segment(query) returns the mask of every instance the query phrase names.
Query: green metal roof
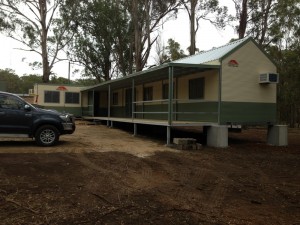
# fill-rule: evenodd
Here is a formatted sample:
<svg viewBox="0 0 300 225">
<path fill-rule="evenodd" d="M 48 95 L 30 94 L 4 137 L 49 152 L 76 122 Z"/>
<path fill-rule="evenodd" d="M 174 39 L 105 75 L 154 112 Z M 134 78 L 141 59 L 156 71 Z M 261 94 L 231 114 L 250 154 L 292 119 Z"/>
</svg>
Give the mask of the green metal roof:
<svg viewBox="0 0 300 225">
<path fill-rule="evenodd" d="M 124 87 L 131 87 L 133 79 L 136 85 L 144 83 L 151 82 L 163 79 L 168 79 L 169 73 L 169 68 L 173 68 L 173 76 L 176 77 L 184 75 L 189 74 L 215 69 L 219 69 L 221 67 L 217 65 L 191 64 L 178 63 L 171 62 L 158 66 L 154 67 L 150 69 L 142 71 L 120 78 L 104 82 L 94 86 L 83 89 L 82 91 L 93 90 L 107 90 L 109 85 L 114 89 Z"/>
<path fill-rule="evenodd" d="M 245 38 L 234 41 L 220 47 L 211 49 L 211 50 L 206 51 L 190 56 L 174 61 L 172 62 L 177 63 L 200 64 L 206 64 L 213 61 L 219 61 L 220 65 L 222 60 L 235 51 L 242 47 L 246 44 L 251 41 L 252 42 L 256 45 L 258 49 L 260 49 L 265 56 L 276 66 L 275 62 L 257 42 L 251 37 L 245 37 Z"/>
<path fill-rule="evenodd" d="M 174 61 L 174 63 L 180 63 L 199 64 L 205 64 L 205 63 L 217 60 L 222 61 L 220 60 L 233 51 L 242 46 L 249 41 L 253 39 L 249 37 L 245 37 L 245 38 L 237 40 L 238 41 L 231 42 L 223 46 L 206 51 L 187 57 Z"/>
</svg>

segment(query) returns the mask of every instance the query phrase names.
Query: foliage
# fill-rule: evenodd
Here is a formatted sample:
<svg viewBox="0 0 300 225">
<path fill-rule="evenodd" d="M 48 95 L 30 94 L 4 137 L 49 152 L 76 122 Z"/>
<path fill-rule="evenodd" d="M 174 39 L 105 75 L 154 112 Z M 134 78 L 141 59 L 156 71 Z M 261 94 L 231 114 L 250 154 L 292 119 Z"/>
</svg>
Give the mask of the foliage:
<svg viewBox="0 0 300 225">
<path fill-rule="evenodd" d="M 123 8 L 119 5 L 119 1 L 110 1 L 100 0 L 86 1 L 68 0 L 61 9 L 64 20 L 71 20 L 76 26 L 76 33 L 72 42 L 70 43 L 68 51 L 72 60 L 78 62 L 84 66 L 84 76 L 93 76 L 100 82 L 104 80 L 110 80 L 115 74 L 114 66 L 119 65 L 121 73 L 126 73 L 128 70 L 128 64 L 125 63 L 128 61 L 128 23 Z M 78 4 L 74 17 L 69 10 L 69 5 Z M 116 52 L 120 52 L 119 57 L 114 57 Z M 112 63 L 113 58 L 116 63 Z"/>
<path fill-rule="evenodd" d="M 161 23 L 164 18 L 166 22 L 173 14 L 176 14 L 181 3 L 180 1 L 172 0 L 146 0 L 142 1 L 138 0 L 126 0 L 126 7 L 130 16 L 131 20 L 130 21 L 131 27 L 130 27 L 133 33 L 132 42 L 133 56 L 135 68 L 134 66 L 133 71 L 141 71 L 145 66 L 148 60 L 152 46 L 157 40 L 158 36 L 155 32 L 161 24 Z"/>
<path fill-rule="evenodd" d="M 269 50 L 271 54 L 276 61 L 278 66 L 278 71 L 280 75 L 280 82 L 278 90 L 278 102 L 279 120 L 290 125 L 292 128 L 296 124 L 300 125 L 300 67 L 299 63 L 300 59 L 300 44 L 294 44 L 287 50 L 282 50 L 276 46 L 271 47 Z"/>
<path fill-rule="evenodd" d="M 20 86 L 21 92 L 17 92 L 19 93 L 26 94 L 28 93 L 28 90 L 33 88 L 34 84 L 38 83 L 42 83 L 42 77 L 39 75 L 33 74 L 29 74 L 31 75 L 24 75 L 20 77 Z"/>
<path fill-rule="evenodd" d="M 20 93 L 21 91 L 20 79 L 18 75 L 16 75 L 14 71 L 10 69 L 6 69 L 4 70 L 0 69 L 0 83 L 4 84 L 5 88 L 6 86 L 6 91 L 9 92 L 16 93 Z"/>
<path fill-rule="evenodd" d="M 186 57 L 183 50 L 181 49 L 180 48 L 180 44 L 174 40 L 172 39 L 168 39 L 168 45 L 164 48 L 166 53 L 166 54 L 164 53 L 161 55 L 162 63 L 166 62 L 170 62 L 181 58 Z"/>
<path fill-rule="evenodd" d="M 59 62 L 58 54 L 65 46 L 72 37 L 70 33 L 70 29 L 65 29 L 73 25 L 68 21 L 64 21 L 60 20 L 57 11 L 59 7 L 63 2 L 63 0 L 35 0 L 31 1 L 15 0 L 0 0 L 0 31 L 5 33 L 9 37 L 21 43 L 26 48 L 20 48 L 20 50 L 34 52 L 41 56 L 41 62 L 33 62 L 33 66 L 42 65 L 43 71 L 43 82 L 49 82 L 49 78 L 51 74 L 51 71 L 55 63 Z"/>
<path fill-rule="evenodd" d="M 299 37 L 300 23 L 299 25 L 300 17 L 300 0 L 233 0 L 235 4 L 236 10 L 236 18 L 239 22 L 237 29 L 240 38 L 242 38 L 246 35 L 252 36 L 261 45 L 265 47 L 269 46 L 271 44 L 277 44 L 283 41 L 289 41 L 295 37 Z"/>
<path fill-rule="evenodd" d="M 61 13 L 66 20 L 71 19 L 73 23 L 77 24 L 76 34 L 73 41 L 69 46 L 69 52 L 72 60 L 81 63 L 85 68 L 84 75 L 88 77 L 92 75 L 100 82 L 114 78 L 127 75 L 133 72 L 142 70 L 145 66 L 149 57 L 151 48 L 157 39 L 157 37 L 154 33 L 160 24 L 161 20 L 178 7 L 178 2 L 173 0 L 164 1 L 144 0 L 146 1 L 128 0 L 115 0 L 111 1 L 99 0 L 84 1 L 74 0 L 67 0 L 65 7 L 61 7 Z M 81 2 L 77 8 L 76 15 L 71 17 L 67 7 L 75 2 Z"/>
<path fill-rule="evenodd" d="M 6 69 L 4 70 L 0 69 L 0 83 L 2 88 L 2 84 L 7 89 L 5 91 L 13 93 L 22 94 L 28 94 L 29 89 L 32 89 L 36 83 L 42 83 L 42 77 L 41 75 L 31 74 L 27 75 L 19 76 L 12 70 L 10 69 Z M 67 84 L 85 86 L 89 86 L 96 85 L 97 81 L 94 79 L 89 78 L 87 79 L 80 79 L 73 81 L 69 81 L 68 79 L 61 77 L 51 76 L 49 83 L 54 84 Z"/>
<path fill-rule="evenodd" d="M 190 45 L 189 49 L 190 55 L 194 55 L 197 49 L 196 46 L 196 35 L 200 26 L 200 20 L 206 20 L 208 21 L 217 27 L 221 28 L 225 28 L 224 27 L 226 23 L 226 19 L 230 19 L 230 18 L 227 14 L 228 9 L 226 6 L 222 7 L 219 6 L 219 1 L 217 0 L 181 0 L 181 2 L 184 6 L 185 9 L 188 14 L 190 22 Z"/>
<path fill-rule="evenodd" d="M 96 79 L 92 78 L 86 78 L 84 79 L 77 79 L 71 83 L 74 83 L 72 84 L 83 86 L 93 86 L 99 83 L 98 82 Z"/>
</svg>

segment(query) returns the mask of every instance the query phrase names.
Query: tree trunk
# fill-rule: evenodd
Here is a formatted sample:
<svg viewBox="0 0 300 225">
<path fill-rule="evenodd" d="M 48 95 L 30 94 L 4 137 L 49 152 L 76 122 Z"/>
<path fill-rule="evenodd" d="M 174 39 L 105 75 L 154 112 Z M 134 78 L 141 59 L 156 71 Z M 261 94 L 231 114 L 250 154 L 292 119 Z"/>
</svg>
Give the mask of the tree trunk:
<svg viewBox="0 0 300 225">
<path fill-rule="evenodd" d="M 260 45 L 264 45 L 262 44 L 266 41 L 265 40 L 266 33 L 268 29 L 268 22 L 270 10 L 271 9 L 271 5 L 273 0 L 265 0 L 267 1 L 267 5 L 265 7 L 265 1 L 263 1 L 262 10 L 263 14 L 262 23 L 262 29 L 261 36 L 259 42 Z"/>
<path fill-rule="evenodd" d="M 238 29 L 239 39 L 241 39 L 245 37 L 246 30 L 247 26 L 248 14 L 248 0 L 243 0 L 242 3 L 240 16 L 239 21 L 239 27 Z"/>
<path fill-rule="evenodd" d="M 190 17 L 190 47 L 189 49 L 190 55 L 194 55 L 196 50 L 196 39 L 195 22 L 195 13 L 197 2 L 197 0 L 191 0 L 190 2 L 191 6 Z"/>
<path fill-rule="evenodd" d="M 47 11 L 47 7 L 46 0 L 39 0 L 39 6 L 41 22 L 41 43 L 42 57 L 43 75 L 42 79 L 44 83 L 48 83 L 49 82 L 50 72 L 50 68 L 48 59 L 47 40 L 48 32 L 46 22 Z"/>
<path fill-rule="evenodd" d="M 111 80 L 110 74 L 111 66 L 111 62 L 108 56 L 105 60 L 104 65 L 103 71 L 104 75 L 104 80 L 107 81 Z"/>
<path fill-rule="evenodd" d="M 136 66 L 135 71 L 141 71 L 142 69 L 142 58 L 141 39 L 141 35 L 139 17 L 138 6 L 138 2 L 137 0 L 133 0 L 132 3 L 132 12 L 134 32 L 134 39 L 135 65 Z"/>
</svg>

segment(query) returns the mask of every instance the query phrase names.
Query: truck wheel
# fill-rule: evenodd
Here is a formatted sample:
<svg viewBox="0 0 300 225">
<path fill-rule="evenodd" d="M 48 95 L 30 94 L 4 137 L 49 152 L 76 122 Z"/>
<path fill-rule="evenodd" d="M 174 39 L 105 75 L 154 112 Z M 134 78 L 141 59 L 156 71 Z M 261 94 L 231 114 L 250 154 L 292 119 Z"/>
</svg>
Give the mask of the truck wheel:
<svg viewBox="0 0 300 225">
<path fill-rule="evenodd" d="M 44 125 L 37 129 L 35 136 L 35 140 L 38 145 L 48 147 L 46 146 L 51 146 L 56 145 L 59 139 L 59 133 L 58 129 L 54 126 L 50 125 Z"/>
</svg>

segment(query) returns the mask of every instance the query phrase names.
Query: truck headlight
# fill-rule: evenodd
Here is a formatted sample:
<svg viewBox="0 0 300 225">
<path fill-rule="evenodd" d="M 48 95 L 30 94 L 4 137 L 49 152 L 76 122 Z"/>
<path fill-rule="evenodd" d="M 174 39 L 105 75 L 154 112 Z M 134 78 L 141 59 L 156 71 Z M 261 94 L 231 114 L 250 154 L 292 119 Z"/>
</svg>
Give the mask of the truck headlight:
<svg viewBox="0 0 300 225">
<path fill-rule="evenodd" d="M 60 115 L 60 118 L 66 122 L 70 122 L 70 118 L 69 115 Z"/>
</svg>

